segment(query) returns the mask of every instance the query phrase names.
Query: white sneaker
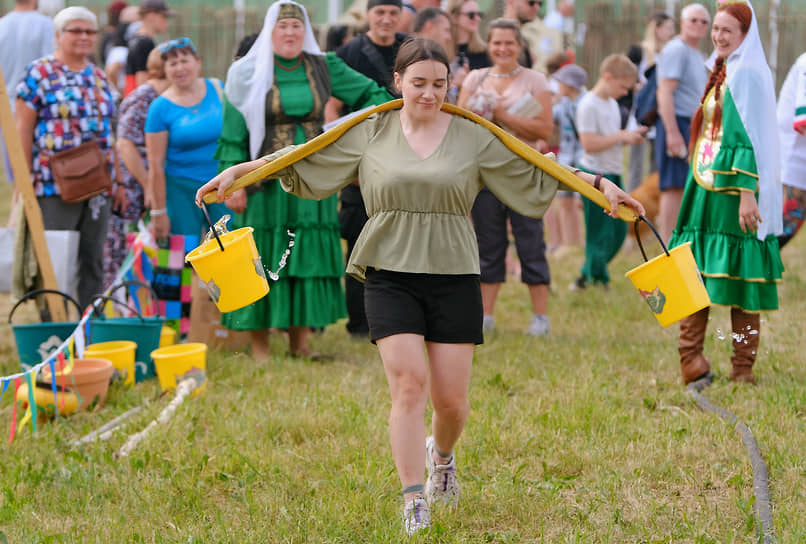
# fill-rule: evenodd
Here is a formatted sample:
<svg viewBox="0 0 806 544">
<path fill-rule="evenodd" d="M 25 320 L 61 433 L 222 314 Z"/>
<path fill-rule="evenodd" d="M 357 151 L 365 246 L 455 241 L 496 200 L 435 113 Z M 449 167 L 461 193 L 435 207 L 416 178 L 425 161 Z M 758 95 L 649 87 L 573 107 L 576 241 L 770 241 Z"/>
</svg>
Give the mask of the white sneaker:
<svg viewBox="0 0 806 544">
<path fill-rule="evenodd" d="M 443 465 L 437 465 L 432 456 L 435 445 L 433 437 L 428 437 L 426 441 L 426 465 L 428 473 L 425 485 L 425 498 L 429 504 L 433 504 L 438 501 L 449 506 L 455 507 L 458 502 L 460 491 L 456 473 L 456 465 L 455 456 L 453 455 L 448 463 Z"/>
<path fill-rule="evenodd" d="M 490 333 L 494 331 L 495 327 L 495 321 L 494 316 L 485 314 L 483 317 L 482 329 L 483 333 Z"/>
<path fill-rule="evenodd" d="M 414 535 L 416 532 L 430 528 L 431 522 L 431 518 L 428 504 L 421 494 L 407 502 L 403 511 L 403 521 L 405 532 L 410 536 Z"/>
<path fill-rule="evenodd" d="M 529 326 L 525 332 L 527 335 L 535 337 L 547 337 L 550 332 L 550 321 L 547 315 L 534 315 L 531 320 Z"/>
</svg>

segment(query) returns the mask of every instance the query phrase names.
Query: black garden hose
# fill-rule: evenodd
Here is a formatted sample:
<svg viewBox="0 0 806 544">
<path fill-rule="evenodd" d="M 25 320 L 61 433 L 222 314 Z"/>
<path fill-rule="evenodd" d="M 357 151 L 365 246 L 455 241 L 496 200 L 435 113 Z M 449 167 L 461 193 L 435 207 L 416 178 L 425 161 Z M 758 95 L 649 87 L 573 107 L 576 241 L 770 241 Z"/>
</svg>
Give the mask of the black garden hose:
<svg viewBox="0 0 806 544">
<path fill-rule="evenodd" d="M 727 421 L 739 432 L 746 451 L 750 457 L 753 475 L 753 488 L 755 499 L 753 507 L 756 518 L 759 535 L 759 542 L 766 544 L 774 544 L 776 541 L 773 528 L 769 487 L 769 472 L 750 428 L 733 413 L 712 403 L 700 393 L 710 384 L 710 378 L 704 378 L 688 385 L 687 390 L 697 404 L 703 411 L 713 413 Z"/>
</svg>

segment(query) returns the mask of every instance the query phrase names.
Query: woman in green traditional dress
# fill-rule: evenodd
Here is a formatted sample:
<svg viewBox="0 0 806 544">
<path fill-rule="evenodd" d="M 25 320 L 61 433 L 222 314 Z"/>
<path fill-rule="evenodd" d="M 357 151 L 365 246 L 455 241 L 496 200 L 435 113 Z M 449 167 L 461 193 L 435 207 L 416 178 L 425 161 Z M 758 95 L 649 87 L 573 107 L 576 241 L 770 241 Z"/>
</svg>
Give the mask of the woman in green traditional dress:
<svg viewBox="0 0 806 544">
<path fill-rule="evenodd" d="M 267 12 L 262 30 L 247 54 L 232 65 L 227 76 L 222 133 L 216 155 L 221 169 L 265 155 L 288 145 L 304 143 L 322 132 L 325 104 L 332 95 L 354 108 L 383 103 L 394 98 L 375 83 L 347 66 L 334 54 L 322 54 L 316 43 L 305 9 L 295 2 L 284 0 L 272 5 Z M 259 185 L 235 194 L 227 203 L 238 213 L 233 226 L 254 226 L 257 246 L 264 263 L 277 262 L 287 246 L 289 229 L 295 233 L 296 247 L 267 296 L 248 307 L 224 315 L 223 324 L 230 329 L 251 331 L 252 356 L 263 358 L 269 355 L 268 328 L 288 329 L 291 356 L 316 356 L 307 345 L 310 328 L 327 326 L 346 315 L 341 280 L 344 265 L 340 243 L 336 196 L 319 201 L 306 200 L 284 192 L 276 180 L 265 180 Z"/>
<path fill-rule="evenodd" d="M 689 241 L 712 303 L 731 306 L 733 348 L 731 380 L 755 384 L 752 368 L 758 350 L 760 331 L 760 311 L 778 309 L 777 286 L 783 271 L 776 235 L 782 232 L 782 192 L 778 170 L 775 91 L 759 35 L 757 22 L 751 6 L 743 1 L 727 1 L 718 7 L 711 34 L 715 49 L 712 61 L 713 69 L 700 106 L 692 121 L 691 167 L 676 228 L 670 242 L 670 248 Z M 705 309 L 681 321 L 679 347 L 684 383 L 711 377 L 709 361 L 702 354 L 709 309 Z"/>
</svg>

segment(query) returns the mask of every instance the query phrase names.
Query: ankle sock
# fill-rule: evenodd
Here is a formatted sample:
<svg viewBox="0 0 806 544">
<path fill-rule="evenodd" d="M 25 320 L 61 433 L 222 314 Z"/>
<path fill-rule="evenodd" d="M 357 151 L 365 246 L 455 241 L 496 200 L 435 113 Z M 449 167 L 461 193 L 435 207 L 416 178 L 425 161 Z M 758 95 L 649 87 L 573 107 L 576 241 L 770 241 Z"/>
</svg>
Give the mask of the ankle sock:
<svg viewBox="0 0 806 544">
<path fill-rule="evenodd" d="M 433 444 L 433 450 L 437 455 L 440 459 L 438 460 L 440 464 L 446 464 L 450 462 L 453 457 L 453 452 L 445 453 L 441 452 L 438 448 L 435 442 Z"/>
<path fill-rule="evenodd" d="M 424 491 L 424 485 L 422 484 L 416 484 L 407 487 L 402 490 L 402 494 L 405 495 L 411 493 L 423 493 Z"/>
</svg>

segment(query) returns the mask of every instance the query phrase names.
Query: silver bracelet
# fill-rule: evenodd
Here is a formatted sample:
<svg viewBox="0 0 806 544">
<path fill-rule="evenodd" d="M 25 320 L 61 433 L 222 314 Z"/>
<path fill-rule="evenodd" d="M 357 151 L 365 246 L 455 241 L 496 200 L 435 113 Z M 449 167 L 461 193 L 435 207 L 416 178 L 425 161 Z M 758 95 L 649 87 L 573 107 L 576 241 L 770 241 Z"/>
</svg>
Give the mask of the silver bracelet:
<svg viewBox="0 0 806 544">
<path fill-rule="evenodd" d="M 167 209 L 165 208 L 161 208 L 163 209 L 154 209 L 150 210 L 150 216 L 153 217 L 162 216 L 167 214 Z"/>
</svg>

